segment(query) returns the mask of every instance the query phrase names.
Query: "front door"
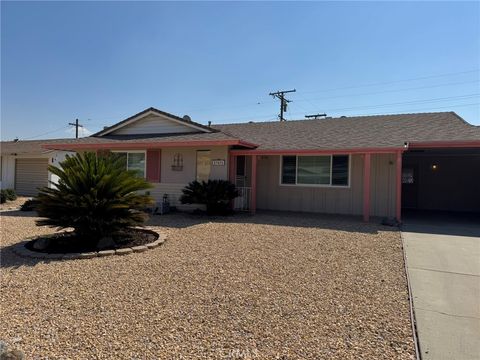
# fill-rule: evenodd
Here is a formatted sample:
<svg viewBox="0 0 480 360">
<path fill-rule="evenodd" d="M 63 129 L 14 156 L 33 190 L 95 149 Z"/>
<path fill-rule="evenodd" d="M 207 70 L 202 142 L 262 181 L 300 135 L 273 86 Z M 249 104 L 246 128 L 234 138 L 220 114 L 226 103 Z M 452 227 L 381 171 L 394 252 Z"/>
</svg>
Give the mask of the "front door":
<svg viewBox="0 0 480 360">
<path fill-rule="evenodd" d="M 196 180 L 201 182 L 202 181 L 208 181 L 210 176 L 211 168 L 211 154 L 210 150 L 199 150 L 197 151 L 196 160 Z"/>
</svg>

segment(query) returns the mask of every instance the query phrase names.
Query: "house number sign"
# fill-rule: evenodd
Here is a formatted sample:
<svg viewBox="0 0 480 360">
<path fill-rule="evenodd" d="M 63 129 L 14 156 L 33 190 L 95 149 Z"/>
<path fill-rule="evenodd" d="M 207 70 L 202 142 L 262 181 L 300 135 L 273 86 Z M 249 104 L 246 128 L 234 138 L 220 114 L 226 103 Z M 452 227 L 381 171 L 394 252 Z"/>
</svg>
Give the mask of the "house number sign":
<svg viewBox="0 0 480 360">
<path fill-rule="evenodd" d="M 213 160 L 212 161 L 212 165 L 215 166 L 225 166 L 225 160 L 223 159 L 215 159 Z"/>
</svg>

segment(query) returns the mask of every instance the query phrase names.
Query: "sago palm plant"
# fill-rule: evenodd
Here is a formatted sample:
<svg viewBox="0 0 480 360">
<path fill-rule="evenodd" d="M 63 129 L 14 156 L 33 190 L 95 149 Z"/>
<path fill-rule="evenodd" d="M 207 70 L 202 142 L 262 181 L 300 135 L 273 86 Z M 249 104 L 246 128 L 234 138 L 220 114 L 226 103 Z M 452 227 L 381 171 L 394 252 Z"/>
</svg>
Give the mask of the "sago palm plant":
<svg viewBox="0 0 480 360">
<path fill-rule="evenodd" d="M 229 207 L 231 201 L 239 195 L 238 191 L 236 190 L 235 185 L 228 181 L 222 180 L 208 180 L 207 182 L 203 181 L 202 182 L 194 181 L 188 184 L 182 191 L 183 193 L 180 199 L 181 203 L 186 204 L 206 204 L 206 209 L 208 215 L 221 215 L 229 213 L 230 208 Z"/>
<path fill-rule="evenodd" d="M 59 167 L 49 166 L 49 171 L 60 178 L 53 188 L 42 188 L 37 198 L 38 202 L 36 209 L 41 219 L 37 221 L 37 225 L 45 225 L 62 229 L 73 228 L 75 233 L 78 237 L 95 243 L 102 238 L 110 236 L 122 229 L 143 224 L 148 217 L 144 210 L 153 203 L 153 198 L 140 191 L 148 189 L 152 186 L 144 179 L 137 176 L 135 171 L 127 171 L 124 159 L 114 154 L 99 156 L 92 152 L 66 157 Z"/>
</svg>

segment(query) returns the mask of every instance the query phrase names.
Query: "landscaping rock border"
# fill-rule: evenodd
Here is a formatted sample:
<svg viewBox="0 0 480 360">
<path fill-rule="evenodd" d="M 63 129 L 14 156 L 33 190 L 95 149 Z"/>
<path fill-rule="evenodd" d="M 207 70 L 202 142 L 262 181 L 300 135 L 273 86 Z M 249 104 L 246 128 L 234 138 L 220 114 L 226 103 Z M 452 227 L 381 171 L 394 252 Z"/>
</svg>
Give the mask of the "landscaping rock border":
<svg viewBox="0 0 480 360">
<path fill-rule="evenodd" d="M 12 251 L 18 256 L 30 258 L 50 260 L 62 260 L 85 259 L 89 259 L 97 257 L 106 257 L 116 255 L 122 256 L 134 253 L 139 253 L 153 249 L 163 244 L 166 239 L 165 235 L 158 233 L 159 237 L 154 241 L 145 245 L 115 249 L 92 252 L 76 253 L 46 253 L 29 250 L 25 245 L 35 239 L 26 240 L 18 243 L 12 247 Z"/>
</svg>

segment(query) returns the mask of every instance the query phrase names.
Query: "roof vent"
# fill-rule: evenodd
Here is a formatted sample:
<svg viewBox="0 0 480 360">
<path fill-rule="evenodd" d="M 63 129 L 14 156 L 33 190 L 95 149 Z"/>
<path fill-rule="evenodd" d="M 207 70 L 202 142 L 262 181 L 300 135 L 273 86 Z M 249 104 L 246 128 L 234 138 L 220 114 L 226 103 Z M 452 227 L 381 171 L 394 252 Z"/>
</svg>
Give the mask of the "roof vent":
<svg viewBox="0 0 480 360">
<path fill-rule="evenodd" d="M 190 116 L 186 115 L 185 116 L 184 114 L 183 119 L 188 122 L 192 122 L 192 120 Z"/>
</svg>

